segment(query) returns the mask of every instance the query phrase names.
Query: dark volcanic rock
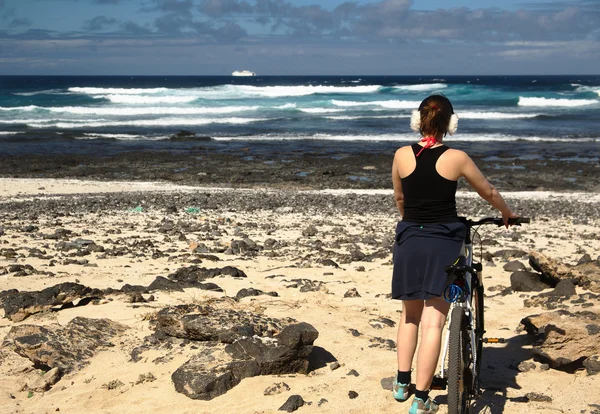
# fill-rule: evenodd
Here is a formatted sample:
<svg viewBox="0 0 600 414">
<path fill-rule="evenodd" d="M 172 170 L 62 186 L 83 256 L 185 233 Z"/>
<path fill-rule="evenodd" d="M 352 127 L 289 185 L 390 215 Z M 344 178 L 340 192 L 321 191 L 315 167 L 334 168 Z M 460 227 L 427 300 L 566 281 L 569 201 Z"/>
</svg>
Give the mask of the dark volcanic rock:
<svg viewBox="0 0 600 414">
<path fill-rule="evenodd" d="M 564 310 L 559 310 L 538 315 L 534 315 L 524 318 L 521 322 L 530 336 L 534 339 L 533 353 L 541 360 L 548 363 L 550 367 L 571 372 L 582 367 L 583 360 L 600 354 L 600 333 L 589 334 L 587 326 L 600 323 L 600 315 L 594 312 L 586 311 L 572 313 Z"/>
<path fill-rule="evenodd" d="M 276 292 L 264 292 L 264 291 L 252 288 L 243 288 L 235 296 L 237 300 L 247 297 L 263 295 L 267 295 L 276 297 L 279 296 Z"/>
<path fill-rule="evenodd" d="M 511 285 L 511 289 L 514 291 L 530 292 L 533 291 L 538 292 L 551 287 L 547 285 L 540 280 L 541 275 L 539 274 L 527 271 L 517 271 L 512 273 L 510 277 Z"/>
<path fill-rule="evenodd" d="M 318 336 L 316 329 L 307 323 L 300 323 L 290 318 L 280 319 L 273 319 L 247 312 L 196 305 L 182 305 L 161 310 L 150 323 L 153 328 L 170 336 L 198 341 L 211 341 L 213 344 L 208 353 L 204 352 L 198 353 L 173 373 L 172 377 L 176 390 L 194 399 L 209 400 L 226 392 L 245 378 L 260 375 L 274 375 L 292 373 L 306 373 L 309 365 L 308 357 L 312 351 L 314 341 Z"/>
<path fill-rule="evenodd" d="M 288 399 L 279 409 L 279 411 L 293 412 L 304 405 L 306 403 L 300 395 L 293 395 L 288 398 Z"/>
<path fill-rule="evenodd" d="M 560 304 L 572 296 L 576 294 L 575 287 L 570 280 L 561 280 L 552 291 L 543 293 L 540 294 L 524 301 L 524 305 L 527 307 L 537 306 L 541 306 L 542 308 L 551 310 L 557 308 L 559 304 Z"/>
<path fill-rule="evenodd" d="M 526 269 L 525 265 L 521 262 L 517 260 L 513 260 L 505 264 L 503 267 L 504 270 L 511 272 L 521 271 Z"/>
<path fill-rule="evenodd" d="M 243 311 L 236 311 L 232 309 L 221 309 L 205 306 L 189 304 L 166 308 L 159 311 L 151 322 L 152 328 L 157 331 L 162 331 L 170 336 L 202 341 L 217 341 L 225 343 L 231 343 L 238 338 L 255 335 L 271 337 L 282 330 L 284 325 L 295 322 L 292 318 L 278 319 L 273 319 Z"/>
<path fill-rule="evenodd" d="M 86 364 L 88 359 L 100 350 L 114 346 L 111 340 L 116 336 L 124 332 L 128 327 L 106 319 L 92 319 L 80 317 L 76 317 L 65 326 L 54 324 L 48 326 L 22 325 L 12 327 L 5 339 L 3 345 L 8 347 L 18 354 L 31 360 L 35 367 L 46 370 L 57 367 L 64 373 L 79 369 Z"/>
<path fill-rule="evenodd" d="M 103 292 L 97 289 L 93 289 L 76 283 L 67 282 L 43 289 L 42 291 L 21 292 L 13 290 L 2 292 L 0 299 L 5 312 L 5 316 L 15 322 L 21 321 L 33 314 L 57 307 L 63 308 L 84 305 L 88 303 L 94 299 L 103 297 Z"/>
<path fill-rule="evenodd" d="M 519 249 L 503 249 L 505 250 L 500 250 L 493 253 L 494 258 L 495 257 L 500 257 L 506 260 L 513 258 L 517 258 L 526 257 L 527 255 L 528 254 L 524 251 Z"/>
</svg>

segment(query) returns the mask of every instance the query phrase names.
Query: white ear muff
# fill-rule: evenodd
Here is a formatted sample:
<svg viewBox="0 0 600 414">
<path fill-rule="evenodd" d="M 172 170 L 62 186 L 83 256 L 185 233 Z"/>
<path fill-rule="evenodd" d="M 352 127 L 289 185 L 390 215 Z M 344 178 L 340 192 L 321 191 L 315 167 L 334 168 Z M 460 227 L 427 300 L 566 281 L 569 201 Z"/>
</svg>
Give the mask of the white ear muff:
<svg viewBox="0 0 600 414">
<path fill-rule="evenodd" d="M 452 114 L 452 115 L 449 122 L 448 128 L 448 132 L 451 136 L 452 135 L 457 131 L 459 117 L 455 114 Z"/>
<path fill-rule="evenodd" d="M 411 129 L 416 132 L 420 132 L 420 122 L 421 118 L 420 111 L 416 110 L 413 110 L 412 113 L 410 124 Z"/>
</svg>

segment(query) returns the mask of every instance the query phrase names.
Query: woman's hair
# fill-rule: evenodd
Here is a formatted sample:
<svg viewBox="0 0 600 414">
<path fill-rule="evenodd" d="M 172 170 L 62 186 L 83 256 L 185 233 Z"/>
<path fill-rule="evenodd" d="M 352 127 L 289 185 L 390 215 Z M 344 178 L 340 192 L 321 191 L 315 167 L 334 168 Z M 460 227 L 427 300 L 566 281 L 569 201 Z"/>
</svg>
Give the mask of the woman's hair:
<svg viewBox="0 0 600 414">
<path fill-rule="evenodd" d="M 431 136 L 436 137 L 440 135 L 445 136 L 448 131 L 451 117 L 454 113 L 452 105 L 448 98 L 442 95 L 431 95 L 422 101 L 419 107 L 420 119 L 420 132 L 423 137 Z"/>
</svg>

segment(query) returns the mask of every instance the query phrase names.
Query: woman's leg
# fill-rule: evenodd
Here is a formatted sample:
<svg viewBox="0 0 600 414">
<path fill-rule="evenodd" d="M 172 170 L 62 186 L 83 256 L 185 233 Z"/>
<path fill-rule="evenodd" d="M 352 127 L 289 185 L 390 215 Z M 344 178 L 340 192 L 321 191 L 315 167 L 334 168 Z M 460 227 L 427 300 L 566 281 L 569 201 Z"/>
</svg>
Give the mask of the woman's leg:
<svg viewBox="0 0 600 414">
<path fill-rule="evenodd" d="M 449 310 L 450 304 L 441 298 L 433 298 L 425 301 L 424 307 L 421 318 L 421 339 L 417 359 L 416 389 L 422 391 L 426 391 L 430 389 L 431 384 L 436 368 L 440 353 L 442 332 L 445 325 L 446 317 Z"/>
<path fill-rule="evenodd" d="M 411 370 L 412 362 L 417 345 L 418 329 L 424 304 L 424 300 L 405 300 L 403 303 L 403 308 L 398 329 L 397 340 L 398 371 L 406 372 Z"/>
</svg>

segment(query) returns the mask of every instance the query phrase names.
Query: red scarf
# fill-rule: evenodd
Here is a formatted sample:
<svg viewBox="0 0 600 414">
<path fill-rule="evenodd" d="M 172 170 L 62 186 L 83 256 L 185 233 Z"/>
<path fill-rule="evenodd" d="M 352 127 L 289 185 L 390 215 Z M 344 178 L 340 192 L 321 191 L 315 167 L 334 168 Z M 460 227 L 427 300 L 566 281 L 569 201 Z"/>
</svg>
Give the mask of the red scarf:
<svg viewBox="0 0 600 414">
<path fill-rule="evenodd" d="M 418 158 L 423 151 L 424 150 L 432 147 L 438 143 L 440 142 L 436 140 L 436 138 L 432 136 L 427 136 L 429 137 L 424 137 L 419 141 L 421 142 L 425 142 L 425 144 L 422 148 L 417 154 L 416 157 Z"/>
</svg>

